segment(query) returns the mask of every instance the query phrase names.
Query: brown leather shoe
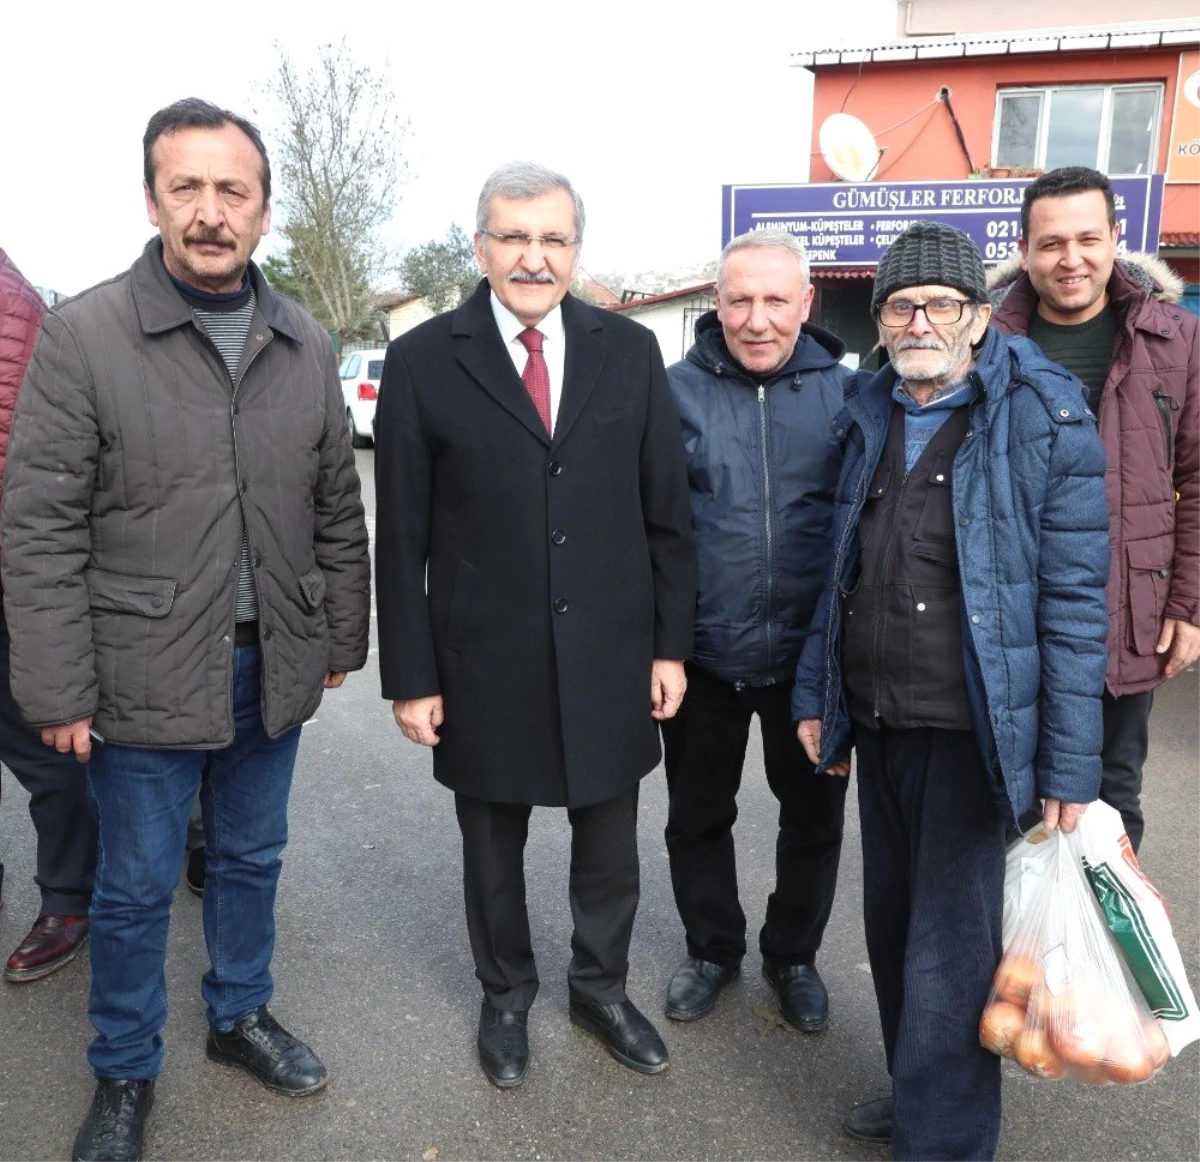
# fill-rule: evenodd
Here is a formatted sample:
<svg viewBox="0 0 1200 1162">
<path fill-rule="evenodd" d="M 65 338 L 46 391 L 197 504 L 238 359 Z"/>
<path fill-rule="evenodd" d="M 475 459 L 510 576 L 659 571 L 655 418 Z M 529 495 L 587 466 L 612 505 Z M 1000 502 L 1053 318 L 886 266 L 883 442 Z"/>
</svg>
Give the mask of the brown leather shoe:
<svg viewBox="0 0 1200 1162">
<path fill-rule="evenodd" d="M 8 960 L 4 972 L 5 980 L 17 983 L 35 980 L 53 973 L 67 964 L 77 956 L 88 934 L 89 921 L 87 916 L 69 916 L 43 913 L 39 916 L 28 934 Z"/>
</svg>

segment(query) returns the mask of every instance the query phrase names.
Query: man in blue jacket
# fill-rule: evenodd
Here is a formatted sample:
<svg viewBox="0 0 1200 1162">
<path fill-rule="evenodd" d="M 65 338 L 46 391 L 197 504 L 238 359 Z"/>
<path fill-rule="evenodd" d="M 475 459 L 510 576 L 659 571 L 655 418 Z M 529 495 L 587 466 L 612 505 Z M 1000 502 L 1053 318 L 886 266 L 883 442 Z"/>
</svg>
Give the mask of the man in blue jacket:
<svg viewBox="0 0 1200 1162">
<path fill-rule="evenodd" d="M 783 1018 L 804 1032 L 818 1032 L 828 1023 L 828 998 L 814 961 L 832 905 L 842 840 L 845 784 L 816 774 L 795 736 L 789 703 L 795 666 L 827 572 L 834 487 L 841 461 L 842 441 L 832 427 L 853 372 L 839 364 L 846 348 L 838 338 L 806 322 L 813 298 L 804 248 L 787 232 L 763 231 L 736 237 L 721 255 L 716 286 L 718 308 L 698 320 L 695 346 L 667 372 L 681 416 L 699 561 L 694 660 L 688 667 L 688 693 L 676 719 L 662 723 L 670 804 L 666 837 L 676 901 L 685 928 L 688 956 L 669 983 L 666 1015 L 689 1022 L 711 1011 L 721 988 L 737 977 L 746 948 L 746 918 L 739 903 L 732 832 L 751 718 L 759 715 L 767 780 L 780 805 L 775 884 L 759 939 L 765 979 L 777 993 Z"/>
<path fill-rule="evenodd" d="M 1047 827 L 1070 831 L 1099 788 L 1109 560 L 1103 449 L 1078 381 L 1027 341 L 992 330 L 981 256 L 968 236 L 948 225 L 921 221 L 903 233 L 880 261 L 871 304 L 890 363 L 846 392 L 847 451 L 835 498 L 833 566 L 796 677 L 793 712 L 806 753 L 827 774 L 847 775 L 851 744 L 857 751 L 866 934 L 893 1095 L 856 1108 L 843 1122 L 851 1136 L 892 1143 L 893 1159 L 986 1159 L 994 1157 L 1000 1125 L 1000 1060 L 978 1044 L 978 1023 L 1000 955 L 1006 828 L 1039 799 Z"/>
</svg>

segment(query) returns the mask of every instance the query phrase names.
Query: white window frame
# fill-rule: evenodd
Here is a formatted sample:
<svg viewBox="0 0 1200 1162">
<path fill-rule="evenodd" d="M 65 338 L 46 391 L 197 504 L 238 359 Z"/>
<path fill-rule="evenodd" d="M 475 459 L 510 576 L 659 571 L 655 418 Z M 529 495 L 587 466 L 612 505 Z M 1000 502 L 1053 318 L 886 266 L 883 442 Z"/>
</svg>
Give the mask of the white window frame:
<svg viewBox="0 0 1200 1162">
<path fill-rule="evenodd" d="M 1098 83 L 1093 81 L 1071 85 L 1023 86 L 1005 87 L 997 90 L 995 103 L 991 155 L 994 165 L 1019 164 L 998 157 L 999 140 L 1003 99 L 1010 96 L 1037 95 L 1042 98 L 1039 114 L 1037 141 L 1033 166 L 1044 167 L 1050 124 L 1049 110 L 1053 107 L 1054 94 L 1058 92 L 1085 89 L 1099 89 L 1103 92 L 1098 155 L 1093 167 L 1107 175 L 1111 140 L 1113 96 L 1115 92 L 1137 90 L 1154 92 L 1156 96 L 1154 129 L 1148 159 L 1147 175 L 1155 172 L 1160 150 L 1163 115 L 1164 85 L 1159 82 Z"/>
</svg>

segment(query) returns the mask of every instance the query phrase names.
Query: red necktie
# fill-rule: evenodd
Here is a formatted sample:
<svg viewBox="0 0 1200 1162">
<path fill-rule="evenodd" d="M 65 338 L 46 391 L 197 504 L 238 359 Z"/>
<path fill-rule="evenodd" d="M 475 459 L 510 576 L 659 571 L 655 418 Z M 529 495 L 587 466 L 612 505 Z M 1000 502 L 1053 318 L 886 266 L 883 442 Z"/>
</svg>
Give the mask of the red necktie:
<svg viewBox="0 0 1200 1162">
<path fill-rule="evenodd" d="M 529 354 L 522 376 L 522 380 L 549 435 L 551 431 L 549 372 L 542 352 L 544 336 L 540 331 L 528 327 L 517 336 Z"/>
</svg>

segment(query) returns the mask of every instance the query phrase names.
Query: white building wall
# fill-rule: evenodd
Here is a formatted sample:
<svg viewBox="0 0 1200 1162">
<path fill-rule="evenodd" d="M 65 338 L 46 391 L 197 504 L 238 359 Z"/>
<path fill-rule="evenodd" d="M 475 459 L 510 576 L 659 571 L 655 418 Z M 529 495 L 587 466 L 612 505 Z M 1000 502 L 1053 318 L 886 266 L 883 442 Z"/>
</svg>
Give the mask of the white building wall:
<svg viewBox="0 0 1200 1162">
<path fill-rule="evenodd" d="M 622 313 L 654 332 L 659 344 L 665 364 L 669 365 L 682 359 L 694 341 L 694 322 L 701 314 L 715 306 L 715 301 L 710 294 L 651 305 L 641 309 L 630 309 Z"/>
</svg>

